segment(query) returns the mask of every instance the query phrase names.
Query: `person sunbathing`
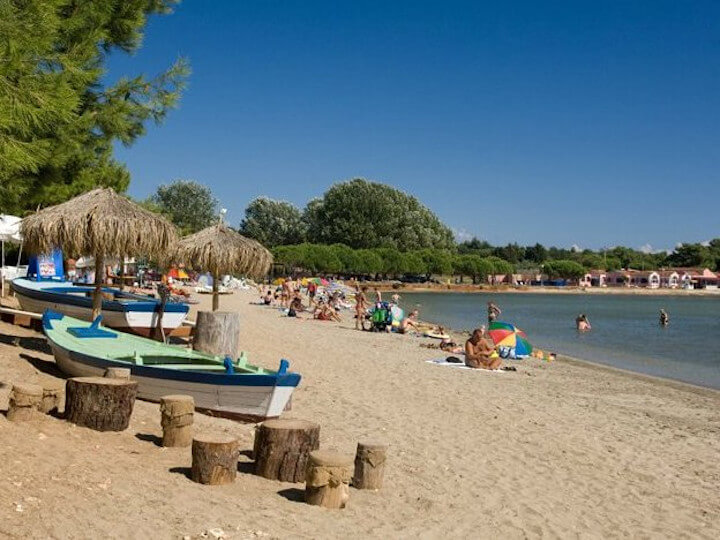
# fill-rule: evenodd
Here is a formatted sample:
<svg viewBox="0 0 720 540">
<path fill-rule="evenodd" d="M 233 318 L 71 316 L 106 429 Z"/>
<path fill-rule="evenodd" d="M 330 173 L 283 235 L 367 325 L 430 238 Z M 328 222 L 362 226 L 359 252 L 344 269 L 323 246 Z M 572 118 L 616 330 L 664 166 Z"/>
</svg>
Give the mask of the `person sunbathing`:
<svg viewBox="0 0 720 540">
<path fill-rule="evenodd" d="M 273 300 L 273 295 L 272 293 L 269 289 L 265 295 L 264 294 L 263 300 L 264 304 L 268 306 L 272 304 Z"/>
<path fill-rule="evenodd" d="M 335 320 L 335 321 L 339 322 L 341 321 L 340 317 L 331 306 L 321 300 L 318 305 L 313 314 L 315 319 L 325 321 Z"/>
<path fill-rule="evenodd" d="M 463 347 L 449 339 L 444 339 L 440 342 L 439 347 L 442 351 L 454 354 L 462 354 L 464 351 Z"/>
<path fill-rule="evenodd" d="M 493 358 L 494 347 L 490 343 L 485 333 L 484 326 L 474 330 L 471 336 L 465 343 L 465 363 L 468 367 L 482 369 L 488 369 L 492 370 L 501 368 L 502 360 L 498 357 Z"/>
<path fill-rule="evenodd" d="M 304 312 L 305 310 L 304 306 L 301 299 L 299 295 L 296 294 L 295 298 L 291 301 L 288 312 L 288 317 L 297 317 L 299 313 Z"/>
<path fill-rule="evenodd" d="M 404 334 L 408 332 L 412 327 L 416 332 L 420 330 L 417 322 L 418 310 L 413 310 L 408 316 L 402 319 L 398 328 L 398 333 Z"/>
</svg>

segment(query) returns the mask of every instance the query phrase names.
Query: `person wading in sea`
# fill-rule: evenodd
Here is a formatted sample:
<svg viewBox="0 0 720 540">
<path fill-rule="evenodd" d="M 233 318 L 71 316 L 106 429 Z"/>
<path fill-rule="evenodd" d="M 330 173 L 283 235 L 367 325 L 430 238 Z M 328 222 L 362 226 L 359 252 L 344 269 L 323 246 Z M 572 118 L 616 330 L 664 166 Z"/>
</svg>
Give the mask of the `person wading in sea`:
<svg viewBox="0 0 720 540">
<path fill-rule="evenodd" d="M 660 309 L 659 322 L 660 326 L 667 326 L 669 323 L 669 316 L 667 312 L 663 309 Z"/>
<path fill-rule="evenodd" d="M 488 323 L 491 323 L 497 319 L 497 318 L 502 312 L 498 306 L 494 302 L 490 301 L 487 305 Z"/>
</svg>

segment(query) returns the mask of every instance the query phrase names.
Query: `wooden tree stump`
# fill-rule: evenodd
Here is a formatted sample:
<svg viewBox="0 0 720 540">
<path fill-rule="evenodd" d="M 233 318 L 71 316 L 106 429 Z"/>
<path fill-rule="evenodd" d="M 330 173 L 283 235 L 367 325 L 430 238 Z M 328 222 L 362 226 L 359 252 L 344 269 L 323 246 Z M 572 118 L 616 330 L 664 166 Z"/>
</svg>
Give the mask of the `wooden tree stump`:
<svg viewBox="0 0 720 540">
<path fill-rule="evenodd" d="M 329 508 L 344 508 L 349 498 L 349 483 L 351 479 L 353 463 L 353 457 L 330 451 L 317 450 L 310 453 L 306 474 L 306 486 L 305 499 L 308 504 L 317 505 Z"/>
<path fill-rule="evenodd" d="M 42 386 L 34 384 L 25 384 L 21 383 L 13 385 L 9 400 L 9 405 L 7 415 L 8 420 L 18 422 L 31 420 L 35 416 L 37 411 L 40 410 L 43 396 L 43 390 Z"/>
<path fill-rule="evenodd" d="M 195 437 L 192 442 L 192 460 L 191 477 L 193 481 L 204 484 L 216 485 L 232 483 L 236 477 L 239 454 L 239 447 L 237 439 L 226 435 L 217 435 L 213 436 L 201 435 Z"/>
<path fill-rule="evenodd" d="M 107 378 L 115 378 L 120 379 L 129 380 L 131 375 L 131 370 L 128 368 L 110 367 L 106 368 L 104 376 Z"/>
<path fill-rule="evenodd" d="M 76 424 L 100 431 L 124 431 L 128 426 L 137 392 L 138 382 L 120 379 L 97 377 L 80 377 L 67 380 L 66 395 L 66 419 Z"/>
<path fill-rule="evenodd" d="M 200 311 L 197 315 L 193 343 L 193 349 L 211 354 L 223 356 L 227 355 L 234 359 L 237 357 L 239 349 L 240 318 L 237 312 L 210 312 Z"/>
<path fill-rule="evenodd" d="M 65 380 L 51 380 L 43 382 L 42 386 L 43 390 L 43 394 L 40 406 L 40 411 L 46 414 L 53 412 L 58 412 L 64 399 L 65 389 Z"/>
<path fill-rule="evenodd" d="M 259 425 L 256 431 L 254 445 L 255 474 L 266 478 L 290 482 L 301 482 L 305 480 L 307 462 L 309 453 L 319 448 L 319 439 L 320 425 L 313 422 L 303 420 L 273 419 Z"/>
<path fill-rule="evenodd" d="M 354 472 L 352 483 L 353 487 L 360 489 L 380 489 L 382 486 L 385 463 L 387 455 L 388 445 L 386 444 L 374 442 L 359 442 L 357 448 L 354 465 Z"/>
<path fill-rule="evenodd" d="M 193 440 L 193 426 L 194 400 L 191 396 L 181 395 L 169 395 L 161 398 L 160 402 L 161 422 L 163 430 L 163 438 L 162 445 L 166 447 L 186 447 L 191 445 Z"/>
</svg>

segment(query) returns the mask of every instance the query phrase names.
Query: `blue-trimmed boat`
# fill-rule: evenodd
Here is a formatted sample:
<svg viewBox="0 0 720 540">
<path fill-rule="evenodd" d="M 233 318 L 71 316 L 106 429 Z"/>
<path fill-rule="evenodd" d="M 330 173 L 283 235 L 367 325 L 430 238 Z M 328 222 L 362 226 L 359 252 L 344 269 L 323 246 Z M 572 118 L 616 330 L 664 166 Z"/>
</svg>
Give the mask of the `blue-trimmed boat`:
<svg viewBox="0 0 720 540">
<path fill-rule="evenodd" d="M 87 321 L 92 321 L 92 297 L 94 286 L 79 286 L 63 279 L 63 261 L 61 252 L 57 251 L 50 255 L 31 258 L 27 277 L 13 279 L 11 286 L 23 310 L 39 313 L 43 313 L 47 309 Z M 162 312 L 162 325 L 165 335 L 180 326 L 187 317 L 189 307 L 187 303 L 169 302 L 162 306 L 160 300 L 151 296 L 135 294 L 109 287 L 103 287 L 102 311 L 105 323 L 109 327 L 150 337 L 158 325 L 158 320 Z"/>
<path fill-rule="evenodd" d="M 43 314 L 43 328 L 59 368 L 69 376 L 103 376 L 108 367 L 130 368 L 132 379 L 138 382 L 138 397 L 156 402 L 167 394 L 185 394 L 193 397 L 197 409 L 221 416 L 251 421 L 259 421 L 280 416 L 301 378 L 299 374 L 290 372 L 288 360 L 281 360 L 279 369 L 275 371 L 248 364 L 244 356 L 234 361 L 229 358 L 223 358 L 109 329 L 100 326 L 100 316 L 91 324 L 50 310 Z"/>
</svg>

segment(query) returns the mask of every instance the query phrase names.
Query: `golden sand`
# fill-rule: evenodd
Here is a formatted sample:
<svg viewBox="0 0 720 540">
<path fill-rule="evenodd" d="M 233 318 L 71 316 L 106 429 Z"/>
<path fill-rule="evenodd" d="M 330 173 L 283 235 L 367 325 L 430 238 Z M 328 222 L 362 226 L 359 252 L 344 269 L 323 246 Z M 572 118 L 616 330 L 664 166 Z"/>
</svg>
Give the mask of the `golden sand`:
<svg viewBox="0 0 720 540">
<path fill-rule="evenodd" d="M 274 368 L 283 357 L 304 376 L 288 416 L 319 421 L 322 447 L 352 454 L 359 439 L 383 440 L 390 444 L 384 489 L 376 493 L 352 490 L 348 508 L 337 512 L 301 503 L 303 485 L 273 482 L 252 475 L 248 459 L 242 455 L 238 477 L 231 486 L 194 485 L 185 475 L 190 464 L 190 449 L 163 449 L 156 444 L 161 434 L 159 405 L 138 401 L 127 432 L 101 434 L 48 416 L 27 424 L 13 424 L 0 415 L 0 537 L 113 538 L 174 538 L 224 535 L 228 538 L 491 538 L 720 537 L 720 393 L 562 360 L 550 363 L 532 359 L 519 363 L 517 373 L 493 373 L 436 366 L 424 362 L 438 353 L 418 346 L 427 339 L 352 331 L 352 318 L 339 324 L 286 318 L 274 309 L 249 304 L 255 295 L 239 293 L 221 297 L 221 309 L 240 311 L 242 319 L 242 343 L 252 362 Z M 55 366 L 40 334 L 0 323 L 0 381 L 34 382 L 53 376 Z M 196 414 L 196 429 L 226 432 L 238 437 L 244 450 L 252 449 L 253 426 Z M 0 389 L 0 410 L 7 406 L 7 385 Z"/>
</svg>

